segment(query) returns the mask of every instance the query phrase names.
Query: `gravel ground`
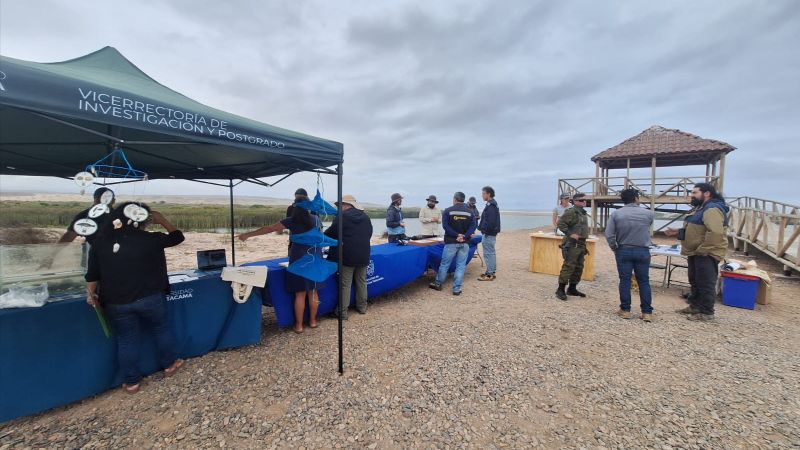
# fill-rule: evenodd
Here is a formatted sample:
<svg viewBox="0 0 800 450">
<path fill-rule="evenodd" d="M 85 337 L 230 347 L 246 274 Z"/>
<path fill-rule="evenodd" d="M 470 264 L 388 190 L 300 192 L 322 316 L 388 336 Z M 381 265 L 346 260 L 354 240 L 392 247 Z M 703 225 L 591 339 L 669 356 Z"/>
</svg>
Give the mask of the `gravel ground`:
<svg viewBox="0 0 800 450">
<path fill-rule="evenodd" d="M 800 282 L 787 280 L 775 281 L 772 305 L 749 311 L 718 305 L 717 323 L 692 323 L 672 311 L 682 305 L 679 288 L 654 288 L 655 322 L 617 319 L 616 275 L 610 251 L 602 243 L 598 246 L 596 279 L 580 285 L 591 297 L 562 303 L 554 299 L 555 278 L 527 272 L 528 246 L 527 232 L 501 234 L 498 244 L 500 274 L 495 282 L 475 282 L 481 268 L 477 260 L 470 267 L 462 297 L 426 289 L 427 279 L 373 302 L 366 316 L 353 314 L 346 324 L 346 374 L 336 375 L 336 321 L 322 320 L 320 328 L 301 335 L 279 330 L 267 309 L 261 345 L 211 354 L 189 361 L 183 372 L 168 380 L 159 374 L 147 379 L 141 392 L 133 397 L 115 390 L 78 403 L 0 426 L 0 449 L 13 448 L 440 448 L 717 448 L 721 449 L 800 448 L 800 359 L 797 352 L 800 321 Z M 761 259 L 760 266 L 777 270 Z"/>
</svg>

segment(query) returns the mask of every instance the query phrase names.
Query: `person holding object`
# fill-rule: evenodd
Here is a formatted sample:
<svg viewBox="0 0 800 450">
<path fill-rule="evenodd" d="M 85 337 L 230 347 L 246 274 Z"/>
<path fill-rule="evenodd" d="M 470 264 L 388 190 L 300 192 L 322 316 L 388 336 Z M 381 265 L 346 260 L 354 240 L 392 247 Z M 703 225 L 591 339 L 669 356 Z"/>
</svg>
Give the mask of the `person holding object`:
<svg viewBox="0 0 800 450">
<path fill-rule="evenodd" d="M 406 230 L 401 207 L 403 198 L 400 193 L 394 193 L 391 197 L 392 202 L 387 209 L 386 223 L 388 236 L 388 241 L 392 243 L 406 238 Z"/>
<path fill-rule="evenodd" d="M 482 190 L 482 198 L 487 203 L 480 218 L 480 224 L 478 228 L 483 236 L 482 244 L 484 252 L 486 267 L 486 272 L 479 277 L 479 281 L 493 281 L 496 277 L 496 240 L 501 228 L 499 207 L 495 199 L 495 190 L 490 186 L 485 186 Z"/>
<path fill-rule="evenodd" d="M 346 321 L 351 294 L 351 287 L 354 281 L 356 286 L 356 309 L 361 314 L 366 314 L 368 301 L 367 280 L 367 269 L 370 263 L 371 247 L 370 242 L 373 231 L 371 220 L 357 200 L 351 195 L 343 195 L 341 207 L 337 202 L 337 207 L 342 208 L 342 238 L 338 237 L 339 223 L 337 214 L 329 228 L 325 231 L 325 235 L 341 242 L 343 264 L 340 275 L 342 288 L 339 298 L 339 305 L 337 313 L 341 315 L 342 319 Z M 339 246 L 330 248 L 327 259 L 333 262 L 338 262 L 338 256 Z"/>
<path fill-rule="evenodd" d="M 452 293 L 456 296 L 461 295 L 464 275 L 469 254 L 469 241 L 477 226 L 474 216 L 465 204 L 465 194 L 457 191 L 454 195 L 453 206 L 444 210 L 443 225 L 445 232 L 444 239 L 445 243 L 440 266 L 435 281 L 428 286 L 437 291 L 442 291 L 442 285 L 446 279 L 453 259 L 456 259 L 456 267 Z"/>
<path fill-rule="evenodd" d="M 570 208 L 570 198 L 569 194 L 561 194 L 559 200 L 559 204 L 554 208 L 552 218 L 552 225 L 555 231 L 555 235 L 559 235 L 558 225 L 558 221 L 565 211 Z"/>
<path fill-rule="evenodd" d="M 714 320 L 714 312 L 719 263 L 725 259 L 727 252 L 727 231 L 730 209 L 712 184 L 708 183 L 699 183 L 694 186 L 692 193 L 691 204 L 695 209 L 686 216 L 683 229 L 679 230 L 670 228 L 665 231 L 666 236 L 676 236 L 683 241 L 680 252 L 687 257 L 689 281 L 691 286 L 691 292 L 688 298 L 689 306 L 676 312 L 688 315 L 688 320 L 709 322 Z"/>
<path fill-rule="evenodd" d="M 310 317 L 308 326 L 313 329 L 318 327 L 317 312 L 319 304 L 318 288 L 320 284 L 286 270 L 286 289 L 295 295 L 294 307 L 295 313 L 295 324 L 294 331 L 299 334 L 305 332 L 303 327 L 306 301 L 308 299 Z M 238 236 L 241 241 L 245 241 L 250 238 L 275 232 L 281 232 L 288 229 L 291 234 L 301 234 L 320 226 L 320 219 L 302 207 L 295 206 L 292 210 L 292 216 L 285 218 L 279 222 Z M 289 262 L 293 263 L 307 254 L 311 253 L 318 257 L 322 258 L 322 248 L 294 243 L 290 248 Z"/>
<path fill-rule="evenodd" d="M 95 308 L 103 306 L 117 337 L 117 357 L 125 391 L 132 394 L 140 390 L 141 373 L 138 367 L 142 331 L 154 335 L 158 348 L 160 364 L 166 376 L 172 376 L 185 362 L 177 357 L 177 344 L 166 315 L 166 295 L 170 292 L 164 248 L 176 246 L 185 240 L 184 235 L 161 214 L 140 203 L 126 202 L 116 208 L 91 247 L 86 276 L 87 303 Z M 147 212 L 148 219 L 136 226 L 124 212 L 126 207 L 132 205 Z M 162 226 L 168 233 L 145 231 L 150 223 Z"/>
<path fill-rule="evenodd" d="M 587 295 L 577 290 L 577 286 L 581 279 L 584 266 L 584 260 L 587 253 L 586 240 L 589 234 L 588 215 L 584 208 L 587 203 L 584 193 L 575 193 L 572 200 L 573 207 L 566 210 L 557 223 L 558 228 L 564 235 L 561 248 L 564 260 L 559 277 L 559 285 L 555 294 L 557 298 L 563 301 L 567 300 L 567 295 L 581 297 L 586 297 Z M 566 283 L 569 283 L 569 289 L 565 292 Z"/>
<path fill-rule="evenodd" d="M 437 207 L 438 201 L 435 195 L 430 195 L 426 200 L 427 204 L 426 207 L 420 208 L 419 219 L 422 225 L 421 228 L 421 235 L 426 236 L 437 236 L 440 234 L 442 219 L 442 211 Z"/>
<path fill-rule="evenodd" d="M 611 214 L 605 232 L 606 240 L 615 255 L 619 278 L 620 309 L 617 314 L 624 319 L 631 319 L 631 277 L 634 272 L 639 288 L 640 306 L 642 314 L 641 319 L 646 322 L 652 322 L 652 296 L 649 275 L 651 257 L 649 248 L 652 244 L 650 230 L 655 218 L 654 213 L 648 209 L 641 207 L 639 200 L 639 191 L 633 188 L 629 188 L 621 191 L 621 198 L 625 206 Z"/>
</svg>

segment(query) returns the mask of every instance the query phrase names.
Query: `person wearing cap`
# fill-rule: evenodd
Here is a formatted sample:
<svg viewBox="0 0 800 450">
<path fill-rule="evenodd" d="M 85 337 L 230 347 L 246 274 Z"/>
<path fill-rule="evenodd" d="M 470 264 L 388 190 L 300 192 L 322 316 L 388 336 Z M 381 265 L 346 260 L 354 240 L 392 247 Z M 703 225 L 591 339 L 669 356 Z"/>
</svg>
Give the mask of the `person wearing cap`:
<svg viewBox="0 0 800 450">
<path fill-rule="evenodd" d="M 436 279 L 428 287 L 438 291 L 442 291 L 442 285 L 447 278 L 452 261 L 456 259 L 456 267 L 452 293 L 455 297 L 461 294 L 463 281 L 469 252 L 469 241 L 477 227 L 476 219 L 465 204 L 465 194 L 461 192 L 455 192 L 452 206 L 446 209 L 443 214 L 443 227 L 445 231 L 445 246 L 442 254 L 442 258 Z"/>
<path fill-rule="evenodd" d="M 554 208 L 552 216 L 552 225 L 555 230 L 556 234 L 559 234 L 558 225 L 558 221 L 565 211 L 570 208 L 570 198 L 569 194 L 561 194 L 559 200 L 559 204 Z"/>
<path fill-rule="evenodd" d="M 480 214 L 477 207 L 477 201 L 475 197 L 470 197 L 468 200 L 467 206 L 468 208 L 472 213 L 476 220 L 477 222 L 480 218 Z"/>
<path fill-rule="evenodd" d="M 296 204 L 301 201 L 308 200 L 308 195 L 307 191 L 303 188 L 298 188 L 295 192 L 295 197 L 293 203 L 287 207 L 286 214 L 285 218 L 292 217 L 294 213 L 294 209 Z M 291 253 L 292 242 L 289 241 L 288 246 L 288 251 L 290 255 Z"/>
<path fill-rule="evenodd" d="M 585 209 L 587 202 L 585 194 L 576 192 L 572 198 L 573 207 L 566 210 L 557 223 L 558 228 L 564 235 L 561 247 L 564 260 L 559 277 L 559 285 L 555 294 L 557 298 L 563 301 L 569 296 L 586 297 L 584 293 L 577 290 L 577 286 L 581 279 L 584 266 L 584 260 L 587 253 L 586 242 L 589 235 L 588 215 Z M 565 293 L 565 288 L 569 282 L 569 288 Z"/>
<path fill-rule="evenodd" d="M 426 236 L 437 236 L 440 234 L 442 219 L 442 211 L 437 207 L 438 201 L 435 195 L 431 195 L 426 199 L 427 205 L 419 210 L 419 219 L 422 225 L 421 228 L 421 235 Z"/>
<path fill-rule="evenodd" d="M 403 197 L 398 193 L 394 193 L 391 197 L 392 202 L 387 209 L 386 224 L 389 243 L 396 242 L 406 237 L 405 232 L 405 225 L 401 207 Z"/>
<path fill-rule="evenodd" d="M 496 239 L 501 230 L 501 225 L 499 207 L 495 198 L 495 190 L 490 186 L 485 186 L 482 190 L 482 198 L 486 203 L 480 220 L 479 229 L 483 237 L 482 244 L 486 266 L 486 272 L 479 277 L 479 281 L 492 281 L 496 279 Z"/>
<path fill-rule="evenodd" d="M 343 320 L 347 319 L 348 310 L 351 294 L 351 286 L 355 281 L 356 291 L 356 310 L 361 314 L 366 314 L 367 308 L 367 269 L 370 263 L 371 247 L 370 242 L 373 232 L 372 222 L 364 209 L 352 195 L 345 195 L 342 199 L 342 238 L 338 236 L 339 227 L 338 216 L 335 216 L 331 225 L 324 234 L 341 242 L 341 246 L 330 247 L 328 259 L 333 262 L 338 262 L 338 255 L 339 247 L 343 248 L 343 266 L 340 274 L 342 289 L 340 293 L 337 314 L 340 314 Z"/>
<path fill-rule="evenodd" d="M 634 273 L 638 284 L 642 320 L 646 322 L 652 322 L 652 296 L 649 275 L 651 256 L 649 248 L 652 244 L 650 230 L 654 222 L 654 213 L 640 205 L 639 199 L 640 193 L 636 188 L 628 188 L 621 191 L 621 199 L 625 206 L 613 212 L 609 218 L 605 231 L 606 241 L 614 253 L 619 277 L 620 308 L 617 314 L 624 319 L 631 319 L 631 283 L 632 275 Z"/>
</svg>

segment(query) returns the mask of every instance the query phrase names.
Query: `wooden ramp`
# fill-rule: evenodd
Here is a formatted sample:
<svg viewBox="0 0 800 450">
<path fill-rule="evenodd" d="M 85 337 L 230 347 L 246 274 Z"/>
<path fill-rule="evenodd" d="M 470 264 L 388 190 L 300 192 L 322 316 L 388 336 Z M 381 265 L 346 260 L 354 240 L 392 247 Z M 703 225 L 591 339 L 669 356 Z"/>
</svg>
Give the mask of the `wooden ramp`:
<svg viewBox="0 0 800 450">
<path fill-rule="evenodd" d="M 800 206 L 775 201 L 749 197 L 740 197 L 729 201 L 731 212 L 729 235 L 733 241 L 735 249 L 747 252 L 749 246 L 754 247 L 782 264 L 787 272 L 791 269 L 800 272 Z"/>
</svg>

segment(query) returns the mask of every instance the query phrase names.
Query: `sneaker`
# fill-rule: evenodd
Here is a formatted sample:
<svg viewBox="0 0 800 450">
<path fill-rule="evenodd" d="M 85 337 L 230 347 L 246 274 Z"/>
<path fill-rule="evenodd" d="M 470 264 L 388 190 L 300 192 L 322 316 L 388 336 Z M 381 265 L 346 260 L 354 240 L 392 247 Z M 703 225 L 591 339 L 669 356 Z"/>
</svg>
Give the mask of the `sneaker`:
<svg viewBox="0 0 800 450">
<path fill-rule="evenodd" d="M 642 313 L 641 319 L 645 322 L 652 322 L 652 313 Z"/>
<path fill-rule="evenodd" d="M 487 273 L 480 275 L 481 276 L 477 279 L 480 281 L 492 281 L 496 278 L 494 274 L 486 274 Z"/>
<path fill-rule="evenodd" d="M 460 296 L 462 292 L 463 291 L 454 291 L 453 290 L 452 295 L 456 296 Z"/>
<path fill-rule="evenodd" d="M 623 319 L 631 319 L 632 316 L 630 311 L 618 310 L 617 313 L 617 315 Z"/>
<path fill-rule="evenodd" d="M 442 290 L 442 286 L 439 284 L 434 282 L 429 284 L 429 288 L 437 291 L 441 291 Z"/>
<path fill-rule="evenodd" d="M 705 322 L 712 322 L 715 320 L 715 316 L 712 314 L 708 314 L 696 313 L 698 314 L 693 314 L 688 316 L 687 319 L 692 321 Z"/>
<path fill-rule="evenodd" d="M 681 314 L 691 315 L 694 314 L 699 314 L 697 313 L 701 312 L 692 306 L 687 306 L 687 307 L 680 309 L 679 309 L 674 312 Z"/>
</svg>

